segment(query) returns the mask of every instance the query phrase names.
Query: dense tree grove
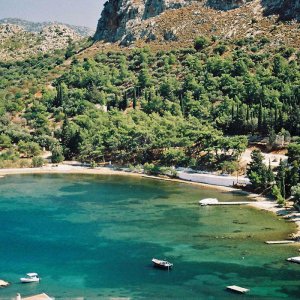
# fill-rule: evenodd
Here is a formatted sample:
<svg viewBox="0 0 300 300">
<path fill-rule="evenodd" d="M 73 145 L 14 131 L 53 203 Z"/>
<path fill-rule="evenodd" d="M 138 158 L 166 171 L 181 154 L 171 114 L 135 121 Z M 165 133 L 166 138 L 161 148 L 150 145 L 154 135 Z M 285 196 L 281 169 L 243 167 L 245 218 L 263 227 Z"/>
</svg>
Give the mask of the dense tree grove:
<svg viewBox="0 0 300 300">
<path fill-rule="evenodd" d="M 4 152 L 12 150 L 32 158 L 37 154 L 36 144 L 54 152 L 54 161 L 73 158 L 96 163 L 109 160 L 120 163 L 151 163 L 167 165 L 202 167 L 232 172 L 237 169 L 236 160 L 247 145 L 246 136 L 256 134 L 273 136 L 280 131 L 294 136 L 300 133 L 300 115 L 299 111 L 300 89 L 299 54 L 292 49 L 284 47 L 266 51 L 269 40 L 248 38 L 232 42 L 200 37 L 195 41 L 193 48 L 154 52 L 146 48 L 114 52 L 99 52 L 90 58 L 78 59 L 67 48 L 67 53 L 57 53 L 52 57 L 48 56 L 16 63 L 0 63 L 1 80 L 0 107 L 0 144 Z M 72 63 L 61 66 L 66 57 Z M 28 144 L 19 145 L 20 140 Z M 54 79 L 50 86 L 48 81 Z M 28 145 L 29 150 L 23 148 Z"/>
<path fill-rule="evenodd" d="M 284 203 L 285 199 L 293 198 L 295 202 L 300 205 L 300 143 L 291 143 L 288 147 L 288 154 L 287 152 L 288 160 L 286 161 L 280 161 L 279 165 L 276 169 L 272 170 L 263 163 L 263 156 L 259 150 L 254 150 L 251 155 L 252 160 L 248 167 L 247 174 L 255 191 L 268 193 L 274 196 L 280 204 Z"/>
</svg>

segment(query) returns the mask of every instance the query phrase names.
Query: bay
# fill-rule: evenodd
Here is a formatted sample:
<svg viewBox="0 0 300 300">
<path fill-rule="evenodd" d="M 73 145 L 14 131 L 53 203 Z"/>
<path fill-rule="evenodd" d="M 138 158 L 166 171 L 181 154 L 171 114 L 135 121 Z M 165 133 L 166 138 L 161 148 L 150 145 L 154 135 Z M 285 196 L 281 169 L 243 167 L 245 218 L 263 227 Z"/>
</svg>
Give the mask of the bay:
<svg viewBox="0 0 300 300">
<path fill-rule="evenodd" d="M 87 299 L 105 299 L 121 297 L 129 297 L 133 299 L 232 299 L 234 295 L 225 290 L 225 286 L 234 284 L 251 289 L 248 295 L 238 296 L 244 299 L 298 299 L 300 292 L 300 266 L 285 261 L 287 257 L 297 256 L 298 248 L 293 245 L 265 245 L 264 240 L 284 239 L 295 229 L 295 225 L 276 217 L 272 214 L 244 206 L 212 207 L 199 207 L 198 202 L 201 198 L 215 197 L 222 201 L 244 201 L 246 196 L 177 182 L 167 182 L 136 177 L 88 175 L 42 175 L 6 176 L 0 179 L 0 278 L 12 283 L 9 287 L 0 290 L 0 298 L 11 299 L 17 293 L 26 296 L 43 292 L 57 299 L 83 297 Z M 166 259 L 174 263 L 173 271 L 164 271 L 153 268 L 151 262 L 152 257 Z M 20 284 L 18 279 L 28 272 L 37 272 L 43 278 L 39 284 Z"/>
</svg>

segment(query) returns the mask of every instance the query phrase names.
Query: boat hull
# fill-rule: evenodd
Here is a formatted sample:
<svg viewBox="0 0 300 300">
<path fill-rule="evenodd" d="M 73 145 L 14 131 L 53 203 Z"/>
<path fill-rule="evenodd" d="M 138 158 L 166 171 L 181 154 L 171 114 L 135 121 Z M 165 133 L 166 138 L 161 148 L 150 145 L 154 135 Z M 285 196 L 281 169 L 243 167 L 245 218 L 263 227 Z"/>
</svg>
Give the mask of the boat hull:
<svg viewBox="0 0 300 300">
<path fill-rule="evenodd" d="M 204 206 L 212 204 L 217 204 L 219 202 L 218 199 L 214 198 L 205 198 L 207 199 L 203 199 L 199 201 L 199 204 L 202 206 Z"/>
<path fill-rule="evenodd" d="M 20 278 L 21 283 L 26 283 L 39 282 L 39 278 L 35 279 L 24 278 Z"/>
<path fill-rule="evenodd" d="M 287 261 L 296 263 L 300 264 L 300 256 L 298 257 L 292 257 L 287 259 Z"/>
<path fill-rule="evenodd" d="M 154 264 L 152 265 L 156 268 L 167 270 L 168 270 L 172 268 L 172 266 L 166 266 L 158 264 Z"/>
<path fill-rule="evenodd" d="M 164 261 L 156 259 L 152 259 L 153 265 L 156 269 L 157 268 L 168 270 L 172 268 L 173 266 L 173 264 L 166 261 Z"/>
</svg>

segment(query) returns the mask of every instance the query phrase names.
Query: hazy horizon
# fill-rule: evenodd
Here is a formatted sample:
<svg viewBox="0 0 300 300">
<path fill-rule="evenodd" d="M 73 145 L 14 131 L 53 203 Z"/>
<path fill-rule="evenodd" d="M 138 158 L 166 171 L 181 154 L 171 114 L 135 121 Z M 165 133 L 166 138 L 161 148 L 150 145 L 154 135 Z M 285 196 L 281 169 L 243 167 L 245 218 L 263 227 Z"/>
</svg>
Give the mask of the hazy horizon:
<svg viewBox="0 0 300 300">
<path fill-rule="evenodd" d="M 18 18 L 34 22 L 40 22 L 55 21 L 65 23 L 72 25 L 85 26 L 96 29 L 98 18 L 99 20 L 103 4 L 107 1 L 103 0 L 32 0 L 0 0 L 0 19 L 9 18 Z"/>
</svg>

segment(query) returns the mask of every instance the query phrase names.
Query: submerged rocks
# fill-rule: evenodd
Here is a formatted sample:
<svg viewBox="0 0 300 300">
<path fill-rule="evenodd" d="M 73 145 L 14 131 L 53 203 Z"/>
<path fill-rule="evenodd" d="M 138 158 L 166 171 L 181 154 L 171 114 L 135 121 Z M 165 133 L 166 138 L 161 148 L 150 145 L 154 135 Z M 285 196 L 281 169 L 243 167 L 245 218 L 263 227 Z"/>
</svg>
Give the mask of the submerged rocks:
<svg viewBox="0 0 300 300">
<path fill-rule="evenodd" d="M 9 283 L 5 281 L 0 279 L 0 288 L 5 287 L 6 287 L 11 283 Z"/>
</svg>

